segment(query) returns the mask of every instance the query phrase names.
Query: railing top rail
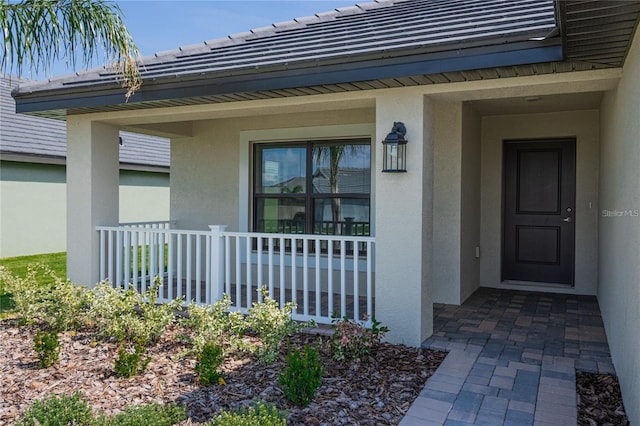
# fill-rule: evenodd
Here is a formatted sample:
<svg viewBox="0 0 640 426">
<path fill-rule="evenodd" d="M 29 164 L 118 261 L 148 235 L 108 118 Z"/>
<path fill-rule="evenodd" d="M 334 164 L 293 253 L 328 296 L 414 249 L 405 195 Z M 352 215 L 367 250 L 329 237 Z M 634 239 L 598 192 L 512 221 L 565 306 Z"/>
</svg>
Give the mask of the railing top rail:
<svg viewBox="0 0 640 426">
<path fill-rule="evenodd" d="M 355 242 L 375 242 L 375 237 L 367 236 L 344 235 L 308 234 L 278 233 L 239 232 L 225 231 L 220 234 L 223 236 L 252 238 L 278 238 L 295 239 L 313 241 L 317 240 L 332 241 L 343 241 L 343 240 Z M 152 233 L 203 235 L 210 236 L 212 231 L 204 230 L 192 230 L 178 229 L 156 228 L 145 228 L 121 224 L 116 226 L 96 226 L 96 231 L 113 231 L 136 230 Z"/>
<path fill-rule="evenodd" d="M 96 226 L 96 231 L 136 231 L 149 233 L 166 234 L 198 235 L 207 236 L 211 236 L 211 231 L 199 230 L 168 229 L 166 228 L 145 228 L 141 227 L 121 226 Z"/>
<path fill-rule="evenodd" d="M 118 226 L 125 226 L 130 227 L 134 226 L 155 225 L 161 225 L 170 224 L 174 225 L 178 222 L 174 220 L 166 220 L 164 221 L 151 221 L 131 222 L 127 222 L 119 223 Z"/>
<path fill-rule="evenodd" d="M 283 238 L 290 239 L 292 238 L 304 240 L 317 240 L 317 239 L 329 241 L 341 241 L 345 240 L 359 242 L 375 242 L 375 237 L 367 236 L 341 235 L 310 234 L 273 233 L 243 232 L 238 232 L 224 231 L 221 236 L 263 238 Z"/>
</svg>

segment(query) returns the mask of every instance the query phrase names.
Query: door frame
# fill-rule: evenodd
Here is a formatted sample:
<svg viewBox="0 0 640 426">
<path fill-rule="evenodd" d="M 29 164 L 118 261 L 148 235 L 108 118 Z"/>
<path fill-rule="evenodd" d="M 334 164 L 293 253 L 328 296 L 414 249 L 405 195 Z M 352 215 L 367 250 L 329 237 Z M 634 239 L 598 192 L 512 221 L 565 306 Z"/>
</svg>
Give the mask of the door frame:
<svg viewBox="0 0 640 426">
<path fill-rule="evenodd" d="M 577 214 L 576 209 L 576 196 L 578 188 L 577 181 L 577 167 L 578 163 L 577 154 L 577 137 L 551 137 L 549 138 L 512 138 L 502 140 L 502 168 L 501 170 L 502 186 L 500 218 L 500 240 L 501 244 L 500 257 L 500 278 L 502 283 L 537 285 L 545 285 L 558 286 L 564 288 L 575 288 L 576 262 L 576 234 L 577 230 L 576 221 Z M 573 210 L 571 213 L 573 224 L 573 237 L 571 241 L 570 261 L 570 283 L 564 283 L 550 282 L 531 280 L 523 280 L 505 279 L 504 264 L 506 256 L 506 243 L 505 245 L 506 231 L 505 208 L 507 200 L 507 192 L 506 187 L 507 183 L 506 168 L 505 164 L 506 160 L 505 155 L 507 144 L 514 145 L 518 143 L 526 144 L 545 143 L 571 143 L 573 154 L 573 181 L 568 183 L 572 186 L 572 196 L 571 203 Z"/>
</svg>

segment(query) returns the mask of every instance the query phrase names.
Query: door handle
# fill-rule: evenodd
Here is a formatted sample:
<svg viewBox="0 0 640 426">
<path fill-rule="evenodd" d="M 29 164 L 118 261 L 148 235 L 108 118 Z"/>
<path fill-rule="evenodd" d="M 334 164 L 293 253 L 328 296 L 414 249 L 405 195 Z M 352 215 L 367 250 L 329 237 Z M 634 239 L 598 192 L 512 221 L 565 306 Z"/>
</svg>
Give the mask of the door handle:
<svg viewBox="0 0 640 426">
<path fill-rule="evenodd" d="M 565 221 L 563 222 L 570 222 L 572 221 L 571 217 L 567 217 L 561 220 Z"/>
</svg>

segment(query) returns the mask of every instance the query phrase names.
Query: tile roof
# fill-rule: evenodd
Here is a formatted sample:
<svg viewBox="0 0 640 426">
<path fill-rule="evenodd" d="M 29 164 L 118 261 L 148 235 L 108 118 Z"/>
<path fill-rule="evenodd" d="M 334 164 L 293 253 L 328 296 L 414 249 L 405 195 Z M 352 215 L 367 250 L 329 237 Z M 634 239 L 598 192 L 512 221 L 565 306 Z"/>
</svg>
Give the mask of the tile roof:
<svg viewBox="0 0 640 426">
<path fill-rule="evenodd" d="M 22 86 L 16 94 L 21 112 L 51 111 L 55 114 L 80 111 L 85 112 L 224 102 L 425 84 L 431 84 L 622 66 L 640 14 L 640 0 L 377 0 L 289 21 L 210 41 L 163 52 L 142 59 L 144 86 L 126 103 L 113 72 L 105 67 Z"/>
<path fill-rule="evenodd" d="M 144 79 L 174 78 L 183 75 L 236 71 L 281 65 L 291 66 L 295 63 L 345 59 L 351 60 L 358 55 L 392 56 L 397 52 L 413 49 L 434 52 L 475 45 L 503 44 L 514 41 L 546 36 L 556 27 L 553 0 L 430 0 L 407 0 L 400 2 L 388 1 L 340 9 L 293 21 L 256 29 L 224 38 L 160 53 L 143 60 L 144 66 L 142 73 Z M 67 81 L 63 85 L 84 85 L 112 79 L 115 73 L 102 71 L 92 76 L 87 75 Z"/>
<path fill-rule="evenodd" d="M 66 160 L 66 123 L 63 121 L 20 114 L 15 113 L 15 101 L 10 95 L 12 88 L 25 81 L 14 77 L 0 76 L 0 155 L 5 158 L 12 156 L 30 157 L 35 161 L 45 158 L 62 161 Z M 123 142 L 120 149 L 120 162 L 124 164 L 143 166 L 169 167 L 169 139 L 127 132 L 119 132 Z"/>
</svg>

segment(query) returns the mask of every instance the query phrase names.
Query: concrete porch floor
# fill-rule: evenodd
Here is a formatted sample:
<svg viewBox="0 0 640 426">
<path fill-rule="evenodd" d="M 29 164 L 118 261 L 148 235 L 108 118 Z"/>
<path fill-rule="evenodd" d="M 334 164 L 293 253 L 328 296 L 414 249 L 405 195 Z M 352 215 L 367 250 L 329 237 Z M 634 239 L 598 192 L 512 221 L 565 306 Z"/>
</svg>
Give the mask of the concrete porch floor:
<svg viewBox="0 0 640 426">
<path fill-rule="evenodd" d="M 576 370 L 603 373 L 615 373 L 598 304 L 595 297 L 480 288 L 462 306 L 434 304 L 434 335 L 422 344 L 427 348 L 448 351 L 448 356 L 430 379 L 400 424 L 404 426 L 457 425 L 577 425 L 577 400 L 575 378 Z"/>
</svg>

